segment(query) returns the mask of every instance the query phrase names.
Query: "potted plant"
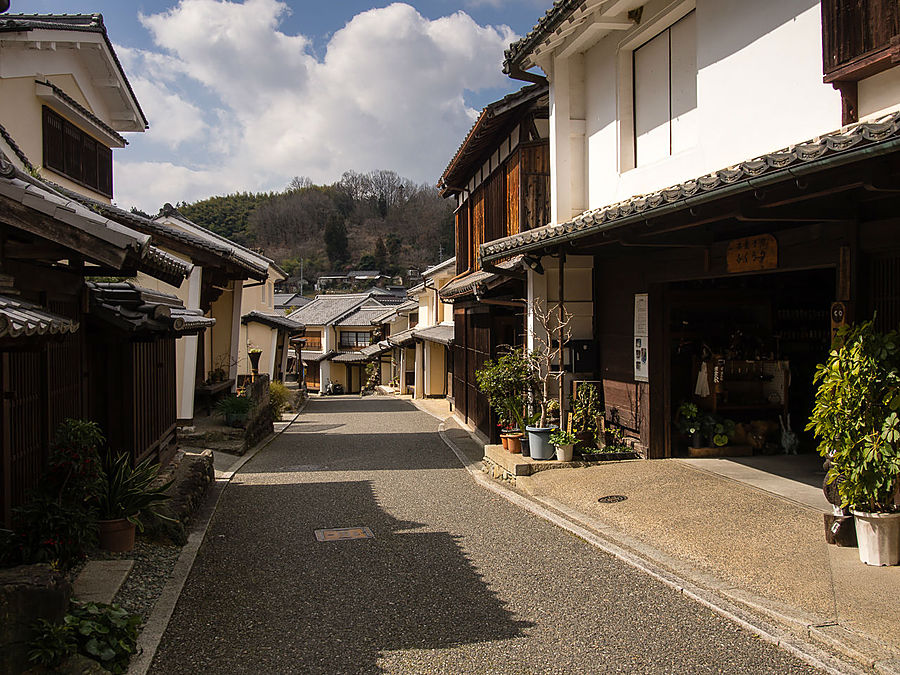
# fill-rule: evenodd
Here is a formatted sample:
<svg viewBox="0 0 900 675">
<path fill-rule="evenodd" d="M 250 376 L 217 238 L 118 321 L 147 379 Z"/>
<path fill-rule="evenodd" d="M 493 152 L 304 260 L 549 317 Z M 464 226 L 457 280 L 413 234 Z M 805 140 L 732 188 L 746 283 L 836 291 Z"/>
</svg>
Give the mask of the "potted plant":
<svg viewBox="0 0 900 675">
<path fill-rule="evenodd" d="M 572 461 L 574 448 L 576 440 L 575 434 L 561 429 L 556 429 L 550 435 L 550 441 L 555 446 L 557 459 L 561 461 L 568 462 Z"/>
<path fill-rule="evenodd" d="M 532 370 L 532 378 L 540 385 L 536 388 L 535 393 L 540 413 L 538 425 L 527 427 L 531 457 L 535 459 L 551 459 L 554 454 L 549 435 L 554 431 L 555 427 L 549 425 L 551 405 L 555 399 L 551 394 L 551 382 L 556 381 L 557 392 L 562 392 L 564 376 L 563 370 L 553 370 L 560 362 L 563 347 L 571 337 L 571 323 L 573 315 L 557 306 L 553 308 L 542 309 L 536 302 L 532 308 L 532 313 L 541 330 L 533 333 L 535 348 L 529 356 L 528 362 Z M 558 400 L 555 405 L 560 405 Z"/>
<path fill-rule="evenodd" d="M 154 485 L 159 471 L 159 464 L 152 464 L 148 458 L 133 468 L 129 453 L 119 453 L 114 456 L 110 453 L 104 459 L 101 474 L 98 515 L 99 539 L 101 548 L 114 552 L 123 552 L 132 550 L 134 546 L 135 528 L 144 529 L 139 518 L 142 512 L 149 511 L 161 518 L 171 520 L 153 508 L 169 499 L 166 493 L 173 481 Z"/>
<path fill-rule="evenodd" d="M 572 423 L 576 441 L 576 448 L 584 454 L 590 454 L 596 451 L 600 426 L 597 421 L 602 419 L 604 412 L 602 403 L 596 387 L 589 383 L 583 383 L 578 386 L 572 399 L 573 411 Z"/>
<path fill-rule="evenodd" d="M 676 418 L 676 425 L 679 431 L 689 439 L 689 443 L 691 447 L 698 448 L 703 446 L 703 442 L 701 430 L 699 409 L 695 404 L 685 401 L 680 404 Z"/>
<path fill-rule="evenodd" d="M 533 389 L 532 370 L 529 359 L 520 348 L 506 347 L 495 360 L 489 359 L 475 372 L 478 389 L 483 393 L 505 427 L 501 437 L 504 447 L 512 452 L 521 452 L 521 430 L 525 425 L 524 412 L 526 396 Z"/>
<path fill-rule="evenodd" d="M 215 408 L 216 412 L 224 418 L 226 425 L 234 427 L 241 427 L 246 423 L 249 413 L 252 407 L 252 401 L 249 397 L 236 395 L 232 394 L 224 397 L 218 401 Z"/>
<path fill-rule="evenodd" d="M 735 423 L 731 420 L 712 413 L 709 413 L 699 418 L 700 431 L 707 441 L 707 445 L 711 447 L 723 447 L 728 444 L 735 431 Z"/>
<path fill-rule="evenodd" d="M 870 565 L 900 565 L 900 509 L 897 504 L 900 485 L 900 397 L 900 334 L 896 331 L 882 333 L 875 331 L 872 320 L 857 325 L 840 328 L 826 363 L 817 366 L 814 382 L 818 384 L 814 408 L 806 429 L 812 431 L 819 442 L 818 451 L 832 463 L 826 479 L 828 483 L 836 481 L 843 507 L 849 507 L 855 519 L 860 559 Z"/>
</svg>

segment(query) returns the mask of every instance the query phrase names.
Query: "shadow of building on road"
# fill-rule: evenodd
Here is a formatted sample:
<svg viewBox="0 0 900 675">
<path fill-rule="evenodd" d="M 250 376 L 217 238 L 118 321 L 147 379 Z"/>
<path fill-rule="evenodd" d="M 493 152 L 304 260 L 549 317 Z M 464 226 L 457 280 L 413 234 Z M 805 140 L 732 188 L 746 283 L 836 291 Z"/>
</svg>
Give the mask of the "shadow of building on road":
<svg viewBox="0 0 900 675">
<path fill-rule="evenodd" d="M 388 396 L 377 396 L 361 397 L 357 395 L 348 395 L 344 396 L 330 396 L 311 398 L 308 411 L 316 414 L 333 413 L 339 413 L 343 414 L 349 412 L 348 403 L 352 404 L 352 413 L 387 413 L 420 412 L 418 408 L 408 401 Z"/>
<path fill-rule="evenodd" d="M 217 672 L 380 673 L 379 656 L 393 650 L 429 650 L 515 638 L 532 624 L 515 620 L 467 558 L 456 537 L 444 531 L 417 531 L 422 525 L 397 519 L 380 507 L 369 481 L 268 484 L 231 484 L 211 526 L 156 657 L 152 673 Z M 314 532 L 319 528 L 369 527 L 375 535 L 370 539 L 318 542 Z"/>
<path fill-rule="evenodd" d="M 332 436 L 326 433 L 312 432 L 306 435 L 302 446 L 298 446 L 290 461 L 286 462 L 284 453 L 260 454 L 242 468 L 242 474 L 277 473 L 314 470 L 323 471 L 407 471 L 462 468 L 460 462 L 432 430 L 424 430 L 420 433 L 396 433 L 374 432 L 358 434 L 342 433 Z M 286 436 L 296 433 L 302 436 L 302 432 L 286 432 Z"/>
</svg>

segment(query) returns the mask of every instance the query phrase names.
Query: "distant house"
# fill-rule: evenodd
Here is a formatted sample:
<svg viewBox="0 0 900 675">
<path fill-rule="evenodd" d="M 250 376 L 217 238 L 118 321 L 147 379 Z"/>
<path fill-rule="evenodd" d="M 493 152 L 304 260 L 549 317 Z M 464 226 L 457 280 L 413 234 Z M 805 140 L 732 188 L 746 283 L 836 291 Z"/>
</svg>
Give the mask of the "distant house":
<svg viewBox="0 0 900 675">
<path fill-rule="evenodd" d="M 363 384 L 363 372 L 368 356 L 362 353 L 364 349 L 378 342 L 383 336 L 379 325 L 374 325 L 373 320 L 384 314 L 387 309 L 403 302 L 404 298 L 380 289 L 375 289 L 366 293 L 354 294 L 333 294 L 317 295 L 313 301 L 291 313 L 288 318 L 306 326 L 305 344 L 301 357 L 305 365 L 306 385 L 310 391 L 321 391 L 330 382 L 341 384 L 347 393 L 358 392 Z"/>
<path fill-rule="evenodd" d="M 286 314 L 307 304 L 313 300 L 305 297 L 299 293 L 276 293 L 274 295 L 274 309 L 279 312 Z"/>
<path fill-rule="evenodd" d="M 340 289 L 353 288 L 355 291 L 364 286 L 369 285 L 377 286 L 391 281 L 391 277 L 382 274 L 376 270 L 354 270 L 342 275 L 330 275 L 320 276 L 316 282 L 316 290 L 322 292 L 328 289 Z"/>
<path fill-rule="evenodd" d="M 445 397 L 450 391 L 452 364 L 450 348 L 454 340 L 453 313 L 452 306 L 440 298 L 440 291 L 456 274 L 456 258 L 450 258 L 425 270 L 422 274 L 423 282 L 409 291 L 409 297 L 418 303 L 418 320 L 414 328 L 413 335 L 415 342 L 415 372 L 413 393 L 416 398 L 435 397 Z"/>
</svg>

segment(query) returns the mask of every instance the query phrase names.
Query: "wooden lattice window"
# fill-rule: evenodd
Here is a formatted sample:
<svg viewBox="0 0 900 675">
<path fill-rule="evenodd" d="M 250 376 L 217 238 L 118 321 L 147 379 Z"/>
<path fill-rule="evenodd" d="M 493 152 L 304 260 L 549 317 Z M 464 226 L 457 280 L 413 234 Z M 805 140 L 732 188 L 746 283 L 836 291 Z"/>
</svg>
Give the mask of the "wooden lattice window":
<svg viewBox="0 0 900 675">
<path fill-rule="evenodd" d="M 90 136 L 46 106 L 43 109 L 43 162 L 44 166 L 74 181 L 112 198 L 112 154 L 110 149 Z"/>
</svg>

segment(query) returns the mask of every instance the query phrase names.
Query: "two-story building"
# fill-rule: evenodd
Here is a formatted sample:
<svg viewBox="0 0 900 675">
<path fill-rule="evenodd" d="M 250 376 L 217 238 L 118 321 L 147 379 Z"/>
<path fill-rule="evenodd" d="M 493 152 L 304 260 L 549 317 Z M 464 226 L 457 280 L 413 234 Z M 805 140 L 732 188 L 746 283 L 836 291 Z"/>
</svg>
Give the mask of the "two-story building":
<svg viewBox="0 0 900 675">
<path fill-rule="evenodd" d="M 526 262 L 538 268 L 537 261 L 513 255 L 483 266 L 479 253 L 482 244 L 513 234 L 527 232 L 547 223 L 550 211 L 549 101 L 547 84 L 532 84 L 485 107 L 443 173 L 438 186 L 442 195 L 456 199 L 455 225 L 456 241 L 455 276 L 440 287 L 442 302 L 452 303 L 454 330 L 450 392 L 457 416 L 486 440 L 497 441 L 496 419 L 486 399 L 476 387 L 475 372 L 488 359 L 496 356 L 501 345 L 523 345 L 526 313 L 525 274 Z"/>
<path fill-rule="evenodd" d="M 154 292 L 131 283 L 87 282 L 87 278 L 144 275 L 177 288 L 192 271 L 192 265 L 153 245 L 151 236 L 130 227 L 126 221 L 99 212 L 84 203 L 108 205 L 112 197 L 112 148 L 125 146 L 122 132 L 143 131 L 147 124 L 98 15 L 5 15 L 0 23 L 0 314 L 0 463 L 0 520 L 9 523 L 11 509 L 25 500 L 29 489 L 38 483 L 57 425 L 67 418 L 87 418 L 100 422 L 111 444 L 130 453 L 134 462 L 149 457 L 164 461 L 175 449 L 175 341 L 179 335 L 196 334 L 215 324 L 171 295 Z"/>
<path fill-rule="evenodd" d="M 542 266 L 544 274 L 527 270 L 528 303 L 560 302 L 569 307 L 594 347 L 592 378 L 602 380 L 608 418 L 625 429 L 648 457 L 668 457 L 685 451 L 686 442 L 674 433 L 672 421 L 679 404 L 686 401 L 736 422 L 761 422 L 777 430 L 777 417 L 791 414 L 795 430 L 802 429 L 811 409 L 813 367 L 826 356 L 833 329 L 843 321 L 876 317 L 879 325 L 895 327 L 900 319 L 897 271 L 900 267 L 896 189 L 900 167 L 900 72 L 891 56 L 900 34 L 897 3 L 794 0 L 750 3 L 727 0 L 578 2 L 559 0 L 529 34 L 508 49 L 503 69 L 514 78 L 550 84 L 551 211 L 546 225 L 483 243 L 478 251 L 483 267 L 523 254 Z M 778 438 L 755 439 L 755 452 L 776 451 Z M 574 262 L 581 282 L 568 275 Z"/>
</svg>

